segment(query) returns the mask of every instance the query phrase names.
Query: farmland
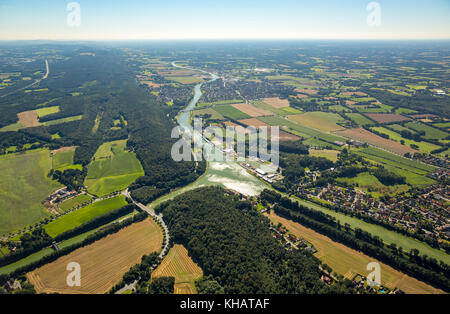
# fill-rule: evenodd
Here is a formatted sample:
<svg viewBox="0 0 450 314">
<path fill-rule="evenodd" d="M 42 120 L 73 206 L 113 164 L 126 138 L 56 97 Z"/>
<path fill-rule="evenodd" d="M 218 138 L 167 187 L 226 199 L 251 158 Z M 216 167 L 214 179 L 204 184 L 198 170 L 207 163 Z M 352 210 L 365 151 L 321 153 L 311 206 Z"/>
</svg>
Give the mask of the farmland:
<svg viewBox="0 0 450 314">
<path fill-rule="evenodd" d="M 319 112 L 310 112 L 300 115 L 288 116 L 288 119 L 305 126 L 316 129 L 326 132 L 331 132 L 345 129 L 336 123 L 342 123 L 343 119 L 339 115 L 331 113 Z"/>
<path fill-rule="evenodd" d="M 107 213 L 113 210 L 118 209 L 128 204 L 124 197 L 125 196 L 121 195 L 116 197 L 95 202 L 87 206 L 72 212 L 57 219 L 51 222 L 44 226 L 44 228 L 48 234 L 52 237 L 54 237 L 64 232 L 75 228 L 97 217 Z"/>
<path fill-rule="evenodd" d="M 142 168 L 134 153 L 125 151 L 126 141 L 118 141 L 106 143 L 100 146 L 89 166 L 88 173 L 85 182 L 89 192 L 98 196 L 102 196 L 110 194 L 112 192 L 122 190 L 126 188 L 139 177 L 145 175 Z"/>
<path fill-rule="evenodd" d="M 396 114 L 380 113 L 367 113 L 366 116 L 375 121 L 379 123 L 385 123 L 400 122 L 410 120 L 410 118 L 405 117 L 401 115 Z"/>
<path fill-rule="evenodd" d="M 234 104 L 233 107 L 242 112 L 243 112 L 251 117 L 269 116 L 274 114 L 272 112 L 259 108 L 253 106 L 248 104 Z"/>
<path fill-rule="evenodd" d="M 372 130 L 376 131 L 383 134 L 388 135 L 390 139 L 395 141 L 398 142 L 403 141 L 406 146 L 416 145 L 420 151 L 428 153 L 430 153 L 435 150 L 440 148 L 442 147 L 426 142 L 418 142 L 416 141 L 403 138 L 401 135 L 395 132 L 390 130 L 383 127 L 373 127 Z"/>
<path fill-rule="evenodd" d="M 275 98 L 265 98 L 263 101 L 267 104 L 277 109 L 288 107 L 289 107 L 289 101 L 285 99 Z"/>
<path fill-rule="evenodd" d="M 274 224 L 280 223 L 296 236 L 302 238 L 311 243 L 318 252 L 314 255 L 329 266 L 336 272 L 350 279 L 357 274 L 363 275 L 367 275 L 367 265 L 375 260 L 370 257 L 362 253 L 349 248 L 339 243 L 335 242 L 331 239 L 299 224 L 281 217 L 272 212 L 270 215 L 267 215 Z M 391 289 L 398 288 L 408 293 L 442 293 L 442 291 L 434 288 L 424 283 L 402 273 L 385 264 L 378 262 L 381 267 L 381 283 Z"/>
<path fill-rule="evenodd" d="M 448 133 L 421 123 L 413 122 L 409 122 L 411 123 L 406 123 L 405 126 L 415 131 L 420 132 L 420 131 L 425 132 L 424 138 L 427 139 L 434 139 L 441 140 L 446 138 L 449 136 Z"/>
<path fill-rule="evenodd" d="M 189 256 L 185 247 L 179 244 L 175 244 L 169 251 L 169 252 L 160 265 L 152 272 L 152 278 L 171 276 L 175 277 L 175 294 L 196 294 L 195 281 L 199 279 L 203 276 L 203 272 L 199 266 L 195 264 Z"/>
<path fill-rule="evenodd" d="M 75 150 L 76 147 L 67 147 L 66 149 L 62 149 L 55 151 L 52 152 L 52 169 L 62 171 L 69 169 L 77 169 L 82 170 L 82 166 L 80 165 L 75 165 L 74 166 L 73 161 Z"/>
<path fill-rule="evenodd" d="M 359 127 L 358 129 L 350 129 L 343 131 L 336 132 L 336 134 L 355 140 L 369 144 L 386 150 L 392 152 L 396 154 L 403 155 L 407 153 L 415 154 L 416 150 L 391 140 L 386 139 Z"/>
<path fill-rule="evenodd" d="M 346 113 L 346 116 L 352 120 L 354 122 L 360 126 L 371 125 L 375 123 L 364 116 L 358 113 Z"/>
<path fill-rule="evenodd" d="M 214 110 L 223 116 L 229 118 L 233 120 L 247 119 L 251 117 L 250 116 L 243 112 L 230 105 L 217 105 L 213 107 Z"/>
<path fill-rule="evenodd" d="M 62 202 L 62 203 L 59 204 L 59 208 L 63 210 L 63 211 L 67 211 L 72 209 L 83 204 L 92 200 L 92 197 L 87 194 L 82 194 L 75 197 Z"/>
<path fill-rule="evenodd" d="M 33 150 L 25 153 L 21 153 L 4 156 L 0 156 L 0 210 L 2 219 L 0 219 L 0 234 L 7 233 L 26 226 L 36 223 L 50 214 L 45 210 L 41 202 L 52 192 L 61 187 L 59 183 L 51 180 L 47 176 L 51 169 L 52 165 L 49 150 Z"/>
<path fill-rule="evenodd" d="M 311 149 L 310 148 L 309 153 L 312 156 L 319 157 L 323 157 L 335 162 L 338 160 L 338 154 L 341 152 L 334 150 L 319 150 Z"/>
<path fill-rule="evenodd" d="M 112 286 L 119 282 L 126 271 L 132 266 L 140 262 L 142 256 L 150 254 L 152 252 L 159 252 L 161 248 L 163 237 L 160 227 L 151 219 L 133 224 L 115 233 L 62 257 L 55 261 L 27 274 L 27 276 L 39 293 L 79 293 L 102 294 L 110 290 Z M 82 270 L 81 277 L 81 287 L 68 287 L 66 283 L 67 269 L 66 271 L 67 264 L 73 261 L 77 261 L 80 265 Z"/>
</svg>

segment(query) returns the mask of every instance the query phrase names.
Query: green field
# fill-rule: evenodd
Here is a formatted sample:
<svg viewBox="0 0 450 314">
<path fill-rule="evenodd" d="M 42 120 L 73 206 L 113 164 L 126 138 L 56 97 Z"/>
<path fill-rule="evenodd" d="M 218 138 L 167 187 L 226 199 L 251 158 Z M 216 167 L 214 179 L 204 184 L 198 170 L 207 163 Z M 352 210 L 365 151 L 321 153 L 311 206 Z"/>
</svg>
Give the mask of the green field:
<svg viewBox="0 0 450 314">
<path fill-rule="evenodd" d="M 450 122 L 445 122 L 443 123 L 439 123 L 433 124 L 433 126 L 441 128 L 450 128 Z"/>
<path fill-rule="evenodd" d="M 303 112 L 301 111 L 291 107 L 286 107 L 277 109 L 272 106 L 269 105 L 262 101 L 254 101 L 250 104 L 258 108 L 266 110 L 278 115 L 283 116 L 291 115 L 296 114 L 300 114 Z"/>
<path fill-rule="evenodd" d="M 60 124 L 69 122 L 81 120 L 83 116 L 81 115 L 77 115 L 79 116 L 73 116 L 71 117 L 54 120 L 43 122 L 44 127 L 45 126 L 48 126 Z"/>
<path fill-rule="evenodd" d="M 52 165 L 50 154 L 48 150 L 39 149 L 22 153 L 0 156 L 0 229 L 0 234 L 8 233 L 10 232 L 38 222 L 42 219 L 50 215 L 44 208 L 41 202 L 52 192 L 61 187 L 61 184 L 48 178 Z"/>
<path fill-rule="evenodd" d="M 332 143 L 336 141 L 341 141 L 345 142 L 346 140 L 344 138 L 330 134 L 326 133 L 304 126 L 298 124 L 294 122 L 284 118 L 277 116 L 273 116 L 271 117 L 263 117 L 257 118 L 260 120 L 272 126 L 281 126 L 279 127 L 285 126 L 293 130 L 299 132 L 294 134 L 301 136 L 305 138 L 316 137 L 321 140 L 327 142 Z"/>
<path fill-rule="evenodd" d="M 422 131 L 426 133 L 423 137 L 426 139 L 435 139 L 440 140 L 444 139 L 450 135 L 450 134 L 440 130 L 421 123 L 411 122 L 409 122 L 405 124 L 405 126 L 411 129 L 419 132 Z"/>
<path fill-rule="evenodd" d="M 405 108 L 397 108 L 395 111 L 396 114 L 413 114 L 418 112 L 416 111 L 411 109 Z"/>
<path fill-rule="evenodd" d="M 214 110 L 223 116 L 233 120 L 249 119 L 251 117 L 237 109 L 230 105 L 217 105 L 213 107 Z"/>
<path fill-rule="evenodd" d="M 224 117 L 220 114 L 211 108 L 207 108 L 205 109 L 195 110 L 193 113 L 195 117 L 197 116 L 210 115 L 210 118 L 216 120 L 224 120 Z"/>
<path fill-rule="evenodd" d="M 37 109 L 35 110 L 37 114 L 38 118 L 44 117 L 48 115 L 60 112 L 60 107 L 58 106 L 54 106 L 52 107 L 48 107 Z"/>
<path fill-rule="evenodd" d="M 442 147 L 426 142 L 419 142 L 412 140 L 403 138 L 401 135 L 395 132 L 390 130 L 383 127 L 372 127 L 373 130 L 378 132 L 384 134 L 388 135 L 390 139 L 399 142 L 402 140 L 404 141 L 404 145 L 409 146 L 412 144 L 417 145 L 419 150 L 423 152 L 429 153 Z"/>
<path fill-rule="evenodd" d="M 433 179 L 429 178 L 425 175 L 432 172 L 436 169 L 434 167 L 411 160 L 401 157 L 373 147 L 368 147 L 354 152 L 368 160 L 384 166 L 388 170 L 405 177 L 407 183 L 413 186 L 426 186 L 436 183 Z"/>
<path fill-rule="evenodd" d="M 125 151 L 126 141 L 117 141 L 115 142 L 111 142 L 101 145 L 89 166 L 88 173 L 85 180 L 85 184 L 88 188 L 89 192 L 100 197 L 107 195 L 115 191 L 124 190 L 138 178 L 144 175 L 143 169 L 139 161 L 136 157 L 135 153 Z"/>
<path fill-rule="evenodd" d="M 76 150 L 72 150 L 70 151 L 60 152 L 53 155 L 52 160 L 52 169 L 62 171 L 62 172 L 68 169 L 75 169 L 82 170 L 82 165 L 74 165 L 73 163 L 73 159 L 75 151 Z"/>
<path fill-rule="evenodd" d="M 362 115 L 358 113 L 346 113 L 346 116 L 354 122 L 360 126 L 371 125 L 375 124 L 374 122 Z"/>
<path fill-rule="evenodd" d="M 52 237 L 54 237 L 64 232 L 75 228 L 83 224 L 88 222 L 97 217 L 107 213 L 113 210 L 118 209 L 126 205 L 127 203 L 125 196 L 119 194 L 119 196 L 112 198 L 96 202 L 63 216 L 60 218 L 55 220 L 44 226 L 44 228 L 48 234 Z"/>
<path fill-rule="evenodd" d="M 82 194 L 67 200 L 59 204 L 59 208 L 63 210 L 64 211 L 68 211 L 93 199 L 92 198 L 90 195 L 86 194 Z"/>
<path fill-rule="evenodd" d="M 315 111 L 317 112 L 309 112 L 302 114 L 289 116 L 288 119 L 293 121 L 303 126 L 306 126 L 318 130 L 325 132 L 331 132 L 345 129 L 337 123 L 343 123 L 344 119 L 339 115 L 335 113 L 325 112 Z"/>
<path fill-rule="evenodd" d="M 355 184 L 362 190 L 367 193 L 369 193 L 373 196 L 378 198 L 383 195 L 389 194 L 390 195 L 401 193 L 409 190 L 409 186 L 407 185 L 386 186 L 381 183 L 376 177 L 371 174 L 367 172 L 362 172 L 364 173 L 359 173 L 356 177 L 350 178 L 338 178 L 337 180 L 340 182 L 344 182 L 348 184 Z"/>
</svg>

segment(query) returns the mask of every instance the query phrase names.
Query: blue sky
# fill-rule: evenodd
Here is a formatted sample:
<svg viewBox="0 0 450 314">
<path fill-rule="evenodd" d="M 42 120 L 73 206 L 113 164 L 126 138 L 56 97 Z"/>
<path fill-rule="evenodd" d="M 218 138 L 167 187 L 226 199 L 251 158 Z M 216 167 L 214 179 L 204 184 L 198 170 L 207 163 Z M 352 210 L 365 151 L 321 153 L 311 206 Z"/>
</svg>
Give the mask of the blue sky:
<svg viewBox="0 0 450 314">
<path fill-rule="evenodd" d="M 0 0 L 0 40 L 31 39 L 99 40 L 148 39 L 202 39 L 215 38 L 219 39 L 236 38 L 271 38 L 286 39 L 290 38 L 321 39 L 434 39 L 443 38 L 450 39 L 450 0 L 379 0 L 381 11 L 381 26 L 370 27 L 365 20 L 371 12 L 366 10 L 369 1 L 359 0 L 323 0 L 317 1 L 295 0 L 163 0 L 78 0 L 81 10 L 81 23 L 79 27 L 69 27 L 66 22 L 67 14 L 66 7 L 70 0 Z"/>
</svg>

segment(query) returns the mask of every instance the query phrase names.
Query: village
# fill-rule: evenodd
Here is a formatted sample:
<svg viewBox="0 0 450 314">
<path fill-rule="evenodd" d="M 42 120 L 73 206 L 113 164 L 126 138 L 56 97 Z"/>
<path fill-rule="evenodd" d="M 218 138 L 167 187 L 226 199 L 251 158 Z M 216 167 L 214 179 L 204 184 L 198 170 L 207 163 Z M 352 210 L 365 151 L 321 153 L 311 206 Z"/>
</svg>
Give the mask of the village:
<svg viewBox="0 0 450 314">
<path fill-rule="evenodd" d="M 298 188 L 298 192 L 305 198 L 322 200 L 327 202 L 332 205 L 342 209 L 348 210 L 372 217 L 378 220 L 386 222 L 408 229 L 414 229 L 420 226 L 421 232 L 439 239 L 450 240 L 450 215 L 449 208 L 447 204 L 450 198 L 450 190 L 448 186 L 444 184 L 438 184 L 423 189 L 419 192 L 417 192 L 415 197 L 405 193 L 392 197 L 388 196 L 384 197 L 384 202 L 373 197 L 369 194 L 357 189 L 343 187 L 332 184 L 328 184 L 328 186 L 321 188 L 306 188 L 302 186 Z"/>
</svg>

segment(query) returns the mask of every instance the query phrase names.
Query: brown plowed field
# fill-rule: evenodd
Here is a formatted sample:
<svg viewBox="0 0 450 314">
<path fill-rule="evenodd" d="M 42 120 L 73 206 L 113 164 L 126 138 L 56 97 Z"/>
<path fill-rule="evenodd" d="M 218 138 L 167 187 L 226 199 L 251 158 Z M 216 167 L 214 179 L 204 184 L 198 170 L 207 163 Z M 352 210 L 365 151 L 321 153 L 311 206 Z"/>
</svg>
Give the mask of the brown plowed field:
<svg viewBox="0 0 450 314">
<path fill-rule="evenodd" d="M 364 129 L 360 128 L 355 129 L 350 129 L 342 131 L 335 132 L 335 134 L 366 143 L 394 153 L 402 156 L 407 153 L 415 154 L 418 151 L 394 141 L 386 139 L 368 131 Z"/>
<path fill-rule="evenodd" d="M 406 121 L 412 119 L 402 116 L 403 115 L 384 113 L 367 113 L 366 116 L 375 121 L 379 123 L 389 123 Z"/>
</svg>

